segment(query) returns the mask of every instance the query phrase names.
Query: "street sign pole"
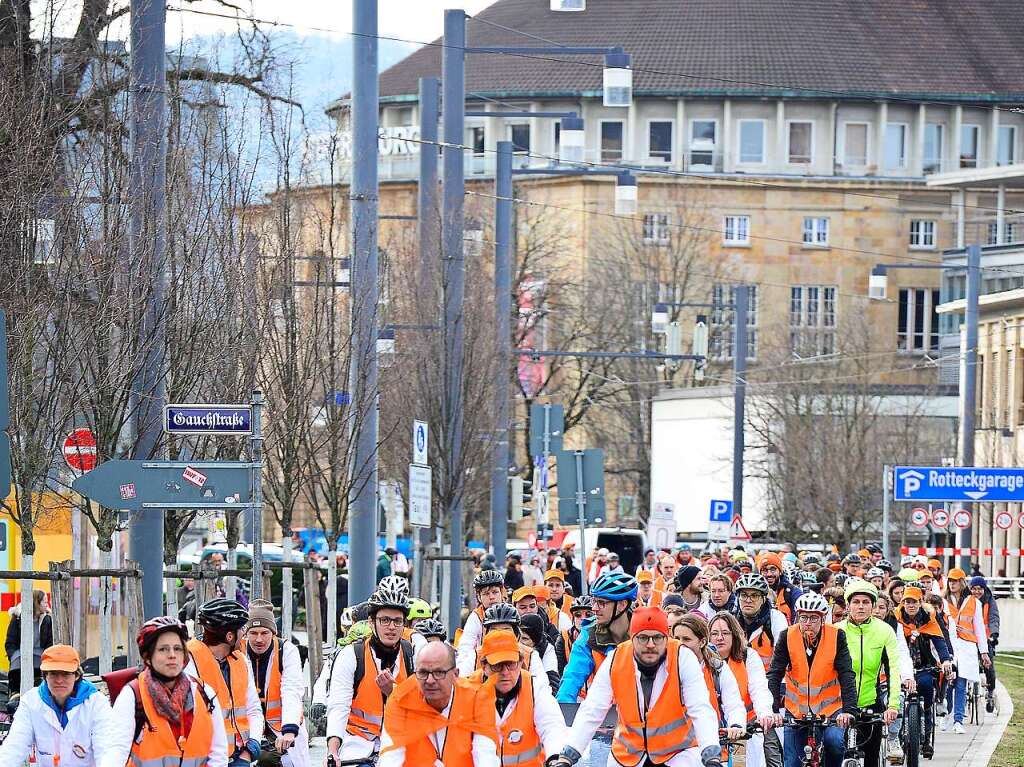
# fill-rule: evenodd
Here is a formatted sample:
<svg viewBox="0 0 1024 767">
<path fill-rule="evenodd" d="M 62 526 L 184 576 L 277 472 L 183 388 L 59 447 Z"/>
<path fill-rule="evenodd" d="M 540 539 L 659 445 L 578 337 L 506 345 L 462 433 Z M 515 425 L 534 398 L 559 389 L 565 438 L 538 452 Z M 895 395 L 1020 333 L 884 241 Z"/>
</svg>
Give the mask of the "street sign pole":
<svg viewBox="0 0 1024 767">
<path fill-rule="evenodd" d="M 262 478 L 263 456 L 262 413 L 264 397 L 260 390 L 254 390 L 252 396 L 252 434 L 250 438 L 250 450 L 252 466 L 252 486 L 251 493 L 252 499 L 250 511 L 252 521 L 253 547 L 251 594 L 252 599 L 263 599 L 263 538 L 262 523 L 263 511 Z M 283 595 L 282 612 L 285 604 L 291 605 L 290 591 Z M 285 568 L 284 572 L 291 574 L 290 568 Z M 290 625 L 290 621 L 282 624 L 286 626 Z"/>
<path fill-rule="evenodd" d="M 585 537 L 586 527 L 586 492 L 583 474 L 583 461 L 584 455 L 583 451 L 576 450 L 575 455 L 576 489 L 576 500 L 580 538 L 580 546 L 581 564 L 586 560 L 586 541 Z M 583 595 L 589 595 L 589 585 L 585 572 L 581 580 Z M 548 411 L 546 408 L 546 426 Z M 545 436 L 547 436 L 547 428 L 545 428 Z"/>
<path fill-rule="evenodd" d="M 890 555 L 889 537 L 890 535 L 890 503 L 891 497 L 890 486 L 890 474 L 891 468 L 889 464 L 884 464 L 882 476 L 883 484 L 883 518 L 882 522 L 883 534 L 882 541 L 883 557 L 888 560 Z"/>
</svg>

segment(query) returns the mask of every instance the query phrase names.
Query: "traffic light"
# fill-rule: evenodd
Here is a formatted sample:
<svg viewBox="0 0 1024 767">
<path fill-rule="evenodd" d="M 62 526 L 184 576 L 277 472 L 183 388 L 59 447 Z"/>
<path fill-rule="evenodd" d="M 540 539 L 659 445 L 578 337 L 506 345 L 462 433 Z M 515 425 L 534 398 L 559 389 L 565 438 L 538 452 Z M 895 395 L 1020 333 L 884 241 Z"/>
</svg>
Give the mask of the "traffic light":
<svg viewBox="0 0 1024 767">
<path fill-rule="evenodd" d="M 520 477 L 510 477 L 510 516 L 512 521 L 516 521 L 530 514 L 529 504 L 531 497 L 526 488 L 533 484 Z"/>
<path fill-rule="evenodd" d="M 11 458 L 10 439 L 7 431 L 10 425 L 10 416 L 8 374 L 7 349 L 6 318 L 4 311 L 0 308 L 0 501 L 6 499 L 10 493 L 11 485 Z"/>
</svg>

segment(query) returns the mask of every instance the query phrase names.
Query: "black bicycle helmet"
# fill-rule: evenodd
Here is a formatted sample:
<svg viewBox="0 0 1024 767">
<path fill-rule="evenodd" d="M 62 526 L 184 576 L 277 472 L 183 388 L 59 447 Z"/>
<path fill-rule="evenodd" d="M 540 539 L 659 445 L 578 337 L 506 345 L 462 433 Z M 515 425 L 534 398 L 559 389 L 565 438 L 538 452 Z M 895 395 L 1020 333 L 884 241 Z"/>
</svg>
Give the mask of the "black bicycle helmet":
<svg viewBox="0 0 1024 767">
<path fill-rule="evenodd" d="M 159 616 L 146 621 L 140 629 L 137 635 L 137 645 L 142 656 L 150 652 L 160 635 L 169 632 L 177 633 L 183 644 L 189 641 L 189 633 L 187 627 L 176 619 L 170 616 Z"/>
<path fill-rule="evenodd" d="M 198 623 L 204 627 L 222 631 L 238 631 L 246 624 L 249 618 L 247 610 L 236 601 L 225 598 L 216 598 L 206 602 L 200 607 L 197 615 Z"/>
<path fill-rule="evenodd" d="M 418 621 L 414 625 L 414 629 L 426 638 L 434 637 L 438 637 L 443 641 L 447 641 L 447 632 L 443 623 L 436 619 L 430 618 Z"/>
<path fill-rule="evenodd" d="M 585 610 L 594 610 L 592 598 L 588 595 L 582 595 L 575 598 L 570 606 L 570 613 Z"/>
<path fill-rule="evenodd" d="M 402 590 L 390 587 L 386 587 L 382 585 L 371 595 L 367 603 L 369 615 L 373 616 L 381 609 L 395 609 L 401 611 L 404 615 L 408 615 L 409 609 L 409 600 L 406 594 Z"/>
<path fill-rule="evenodd" d="M 893 570 L 893 565 L 889 560 L 885 559 L 881 559 L 876 563 L 876 567 L 882 570 L 887 573 L 891 573 Z"/>
<path fill-rule="evenodd" d="M 861 557 L 856 553 L 850 553 L 843 558 L 842 563 L 844 566 L 849 565 L 860 565 L 862 562 Z"/>
<path fill-rule="evenodd" d="M 498 624 L 510 624 L 516 626 L 520 626 L 520 616 L 518 610 L 512 605 L 505 603 L 500 603 L 490 607 L 485 610 L 482 623 L 485 627 Z"/>
<path fill-rule="evenodd" d="M 487 569 L 489 570 L 483 570 L 476 575 L 474 579 L 474 589 L 479 590 L 492 586 L 504 586 L 504 580 L 500 571 Z"/>
</svg>

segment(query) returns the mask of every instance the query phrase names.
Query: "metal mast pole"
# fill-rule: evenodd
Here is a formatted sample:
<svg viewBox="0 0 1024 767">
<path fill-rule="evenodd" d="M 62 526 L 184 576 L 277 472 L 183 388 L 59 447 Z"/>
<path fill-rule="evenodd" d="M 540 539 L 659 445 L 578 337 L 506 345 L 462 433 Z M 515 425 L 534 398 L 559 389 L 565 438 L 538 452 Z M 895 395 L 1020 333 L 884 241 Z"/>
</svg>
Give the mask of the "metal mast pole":
<svg viewBox="0 0 1024 767">
<path fill-rule="evenodd" d="M 378 0 L 356 0 L 353 6 L 353 55 L 354 75 L 351 107 L 353 150 L 351 194 L 352 266 L 351 281 L 353 352 L 350 375 L 352 401 L 357 413 L 352 467 L 353 485 L 349 521 L 349 601 L 353 605 L 368 598 L 375 587 L 377 492 L 377 397 L 378 391 L 377 336 L 378 274 L 377 233 L 378 219 L 378 42 Z"/>
<path fill-rule="evenodd" d="M 130 193 L 130 250 L 132 263 L 147 263 L 150 283 L 146 310 L 139 332 L 139 342 L 145 356 L 144 365 L 132 383 L 131 399 L 135 410 L 135 442 L 132 459 L 147 459 L 156 457 L 162 434 L 162 411 L 166 401 L 165 356 L 167 275 L 166 262 L 166 209 L 165 186 L 166 152 L 165 3 L 160 0 L 131 0 L 130 51 L 131 134 Z M 143 604 L 146 619 L 163 614 L 163 561 L 164 511 L 157 509 L 147 509 L 133 515 L 129 530 L 130 558 L 139 563 L 143 571 Z"/>
<path fill-rule="evenodd" d="M 440 81 L 436 78 L 421 78 L 419 82 L 420 134 L 421 140 L 419 162 L 418 202 L 418 236 L 419 254 L 418 273 L 420 321 L 430 324 L 436 323 L 437 303 L 436 278 L 437 260 L 440 249 L 440 226 L 438 202 L 438 182 L 439 154 L 437 150 L 440 94 Z M 431 541 L 431 527 L 415 529 L 416 554 L 413 565 L 413 587 L 416 594 L 429 593 L 423 582 L 424 570 L 424 555 Z"/>
<path fill-rule="evenodd" d="M 442 68 L 443 100 L 443 128 L 444 132 L 442 234 L 444 310 L 444 398 L 443 407 L 448 487 L 446 494 L 449 506 L 444 510 L 449 526 L 452 561 L 447 600 L 449 630 L 455 630 L 461 623 L 461 559 L 463 548 L 463 490 L 462 441 L 463 433 L 462 393 L 463 371 L 464 238 L 464 199 L 465 189 L 463 144 L 464 140 L 465 81 L 465 15 L 462 9 L 445 10 L 444 44 Z"/>
<path fill-rule="evenodd" d="M 967 247 L 966 301 L 965 314 L 966 336 L 965 340 L 964 363 L 960 384 L 962 400 L 960 451 L 960 466 L 973 466 L 975 462 L 975 425 L 979 304 L 981 276 L 981 245 L 973 244 Z M 973 523 L 960 531 L 959 546 L 967 550 L 968 554 L 962 554 L 960 560 L 962 569 L 970 576 L 972 559 L 969 552 L 973 545 Z M 970 511 L 970 505 L 965 503 L 964 508 Z"/>
<path fill-rule="evenodd" d="M 733 351 L 734 363 L 734 435 L 733 458 L 733 504 L 734 514 L 741 517 L 743 513 L 743 483 L 745 438 L 744 434 L 747 367 L 747 331 L 748 285 L 737 285 L 734 291 L 734 347 Z"/>
<path fill-rule="evenodd" d="M 498 141 L 497 146 L 495 221 L 495 316 L 496 352 L 498 360 L 498 378 L 495 390 L 494 411 L 496 426 L 494 437 L 491 488 L 491 535 L 495 560 L 500 563 L 505 561 L 509 506 L 508 470 L 510 463 L 510 366 L 512 362 L 511 343 L 512 239 L 512 169 L 513 147 L 510 141 Z M 538 484 L 534 492 L 541 492 Z"/>
</svg>

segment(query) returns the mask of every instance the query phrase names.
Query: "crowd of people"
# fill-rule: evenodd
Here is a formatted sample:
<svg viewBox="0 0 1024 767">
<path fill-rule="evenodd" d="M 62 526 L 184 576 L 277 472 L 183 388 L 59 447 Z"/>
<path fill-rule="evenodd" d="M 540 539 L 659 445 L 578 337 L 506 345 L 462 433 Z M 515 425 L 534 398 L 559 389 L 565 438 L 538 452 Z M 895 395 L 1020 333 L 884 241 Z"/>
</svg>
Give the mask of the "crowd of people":
<svg viewBox="0 0 1024 767">
<path fill-rule="evenodd" d="M 925 758 L 934 754 L 932 728 L 963 734 L 968 683 L 983 682 L 990 710 L 995 681 L 992 659 L 999 636 L 999 610 L 985 579 L 922 557 L 905 557 L 894 567 L 875 545 L 851 554 L 725 549 L 698 555 L 685 546 L 673 552 L 648 550 L 634 572 L 626 572 L 616 552 L 596 549 L 577 566 L 570 551 L 539 552 L 526 563 L 512 556 L 500 570 L 491 557 L 479 556 L 462 625 L 450 634 L 432 606 L 411 594 L 408 577 L 382 569 L 370 600 L 342 611 L 344 633 L 312 692 L 309 712 L 299 649 L 279 637 L 274 605 L 259 599 L 244 605 L 220 596 L 197 608 L 194 637 L 177 617 L 153 618 L 136 637 L 143 668 L 108 678 L 106 694 L 84 678 L 77 652 L 67 645 L 52 645 L 40 652 L 40 683 L 22 700 L 0 754 L 0 764 L 21 765 L 31 758 L 42 767 L 173 767 L 310 766 L 310 730 L 322 725 L 326 736 L 326 765 L 572 767 L 606 737 L 609 765 L 719 766 L 742 743 L 748 767 L 801 767 L 814 724 L 824 767 L 837 767 L 851 754 L 848 733 L 857 732 L 855 753 L 865 767 L 903 759 L 901 718 L 907 696 L 921 700 L 928 726 L 918 747 Z"/>
</svg>

